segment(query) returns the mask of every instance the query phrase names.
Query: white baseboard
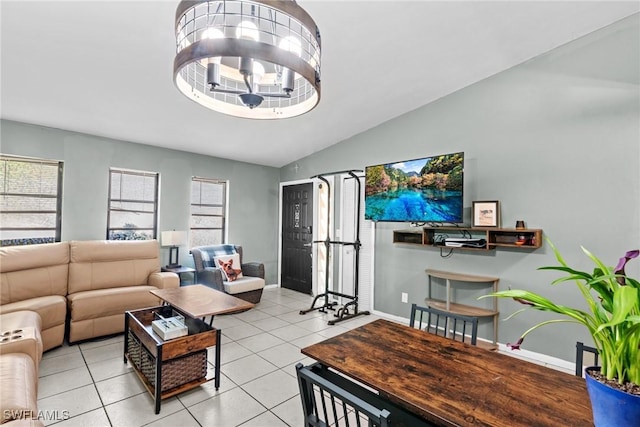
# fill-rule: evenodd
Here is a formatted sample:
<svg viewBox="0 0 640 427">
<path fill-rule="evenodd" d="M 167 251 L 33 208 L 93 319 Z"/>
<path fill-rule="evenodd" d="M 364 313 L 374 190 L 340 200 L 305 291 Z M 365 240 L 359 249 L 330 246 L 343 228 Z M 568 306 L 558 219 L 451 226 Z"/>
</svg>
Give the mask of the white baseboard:
<svg viewBox="0 0 640 427">
<path fill-rule="evenodd" d="M 500 353 L 525 360 L 554 369 L 572 374 L 575 374 L 575 363 L 544 354 L 522 349 L 518 350 L 511 350 L 506 344 L 498 343 L 498 350 Z"/>
<path fill-rule="evenodd" d="M 407 325 L 409 325 L 409 319 L 398 316 L 391 315 L 387 313 L 382 312 L 375 310 L 371 310 L 370 312 L 375 315 L 386 319 Z"/>
<path fill-rule="evenodd" d="M 506 344 L 498 343 L 498 352 L 513 357 L 521 359 L 553 369 L 571 374 L 575 374 L 575 363 L 544 354 L 522 349 L 520 350 L 511 350 Z M 372 310 L 372 313 L 383 318 L 407 325 L 409 324 L 409 319 L 404 317 L 396 316 L 374 310 Z M 478 340 L 484 341 L 489 343 L 492 341 L 478 337 Z"/>
</svg>

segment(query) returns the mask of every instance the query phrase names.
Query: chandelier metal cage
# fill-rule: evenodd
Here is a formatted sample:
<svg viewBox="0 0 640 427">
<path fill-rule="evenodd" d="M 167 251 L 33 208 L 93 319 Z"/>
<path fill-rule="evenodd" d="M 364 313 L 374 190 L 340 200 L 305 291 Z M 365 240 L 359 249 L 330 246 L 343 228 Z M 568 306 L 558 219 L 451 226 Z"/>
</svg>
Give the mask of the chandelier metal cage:
<svg viewBox="0 0 640 427">
<path fill-rule="evenodd" d="M 257 119 L 278 119 L 298 116 L 311 110 L 319 103 L 321 91 L 320 79 L 321 45 L 319 29 L 312 18 L 293 0 L 277 1 L 239 0 L 201 1 L 180 1 L 176 11 L 176 56 L 174 60 L 174 81 L 177 87 L 185 96 L 210 109 L 233 116 Z"/>
</svg>

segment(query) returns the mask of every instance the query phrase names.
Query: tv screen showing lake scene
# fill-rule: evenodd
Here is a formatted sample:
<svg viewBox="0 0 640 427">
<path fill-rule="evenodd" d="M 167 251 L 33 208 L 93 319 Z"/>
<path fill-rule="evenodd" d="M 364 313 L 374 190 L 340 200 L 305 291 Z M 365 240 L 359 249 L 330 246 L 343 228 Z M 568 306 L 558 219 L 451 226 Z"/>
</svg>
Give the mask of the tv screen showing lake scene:
<svg viewBox="0 0 640 427">
<path fill-rule="evenodd" d="M 367 167 L 365 174 L 365 218 L 374 221 L 413 222 L 438 222 L 459 223 L 463 222 L 463 184 L 464 152 L 454 153 Z"/>
</svg>

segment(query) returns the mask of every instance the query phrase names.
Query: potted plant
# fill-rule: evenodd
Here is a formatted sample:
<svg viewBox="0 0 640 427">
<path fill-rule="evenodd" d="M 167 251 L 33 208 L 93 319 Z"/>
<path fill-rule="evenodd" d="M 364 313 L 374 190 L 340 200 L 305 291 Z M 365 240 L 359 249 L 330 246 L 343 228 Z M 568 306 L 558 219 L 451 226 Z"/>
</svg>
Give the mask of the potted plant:
<svg viewBox="0 0 640 427">
<path fill-rule="evenodd" d="M 582 324 L 587 328 L 599 352 L 601 363 L 601 368 L 591 367 L 586 369 L 587 388 L 591 399 L 595 426 L 640 426 L 640 282 L 626 275 L 625 266 L 629 260 L 638 257 L 640 250 L 628 251 L 614 268 L 606 266 L 601 260 L 584 248 L 581 249 L 594 262 L 594 269 L 592 273 L 577 270 L 568 266 L 555 246 L 549 242 L 560 265 L 541 267 L 540 270 L 556 270 L 566 274 L 553 281 L 553 285 L 569 281 L 574 281 L 588 306 L 588 311 L 556 304 L 550 300 L 538 294 L 523 290 L 505 290 L 481 297 L 511 298 L 534 309 L 561 314 L 563 318 L 544 321 L 535 325 L 524 332 L 516 344 L 507 344 L 513 349 L 519 349 L 525 337 L 539 327 L 560 322 L 569 322 Z M 525 310 L 521 309 L 509 316 L 506 320 Z M 622 415 L 622 420 L 615 419 L 614 415 Z M 596 394 L 600 391 L 605 391 L 606 395 Z M 601 414 L 601 409 L 607 412 Z"/>
</svg>

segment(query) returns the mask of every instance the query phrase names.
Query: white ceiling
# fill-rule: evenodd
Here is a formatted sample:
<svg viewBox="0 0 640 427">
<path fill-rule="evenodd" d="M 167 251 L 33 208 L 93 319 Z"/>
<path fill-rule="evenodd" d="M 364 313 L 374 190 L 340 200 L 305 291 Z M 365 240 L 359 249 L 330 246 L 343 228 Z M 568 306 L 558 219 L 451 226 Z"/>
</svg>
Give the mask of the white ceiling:
<svg viewBox="0 0 640 427">
<path fill-rule="evenodd" d="M 238 119 L 207 110 L 180 94 L 173 84 L 174 16 L 178 0 L 170 1 L 1 1 L 1 118 L 264 165 L 279 167 L 329 146 L 612 23 L 640 10 L 640 2 L 554 1 L 346 1 L 302 0 L 298 2 L 316 21 L 322 34 L 322 97 L 318 108 L 300 117 L 276 121 Z"/>
</svg>

